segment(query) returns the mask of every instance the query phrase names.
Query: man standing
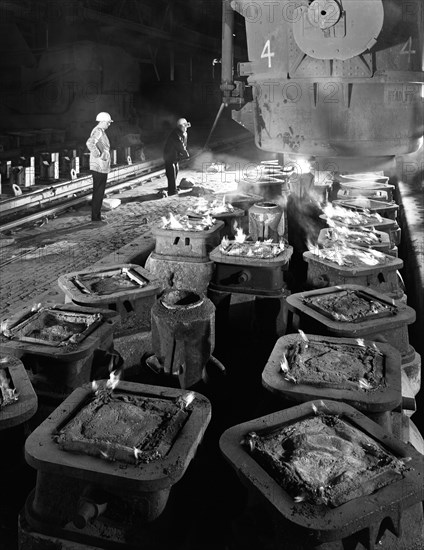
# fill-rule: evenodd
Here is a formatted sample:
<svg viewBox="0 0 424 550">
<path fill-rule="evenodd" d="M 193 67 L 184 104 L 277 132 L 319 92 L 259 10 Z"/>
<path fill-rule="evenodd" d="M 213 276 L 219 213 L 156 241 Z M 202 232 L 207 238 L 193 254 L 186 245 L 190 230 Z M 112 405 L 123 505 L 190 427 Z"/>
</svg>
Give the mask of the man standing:
<svg viewBox="0 0 424 550">
<path fill-rule="evenodd" d="M 87 147 L 90 152 L 90 169 L 93 179 L 92 208 L 91 218 L 93 222 L 100 222 L 105 220 L 101 216 L 101 209 L 105 191 L 106 184 L 111 162 L 110 149 L 110 143 L 108 138 L 106 132 L 112 122 L 111 116 L 106 112 L 101 112 L 96 116 L 97 125 L 93 129 L 89 138 L 86 143 Z"/>
<path fill-rule="evenodd" d="M 187 129 L 192 126 L 186 119 L 180 118 L 177 122 L 176 128 L 172 130 L 167 139 L 164 148 L 163 156 L 165 163 L 165 169 L 168 182 L 168 197 L 177 194 L 176 181 L 179 168 L 179 161 L 185 159 L 189 158 L 189 154 L 187 150 Z"/>
</svg>

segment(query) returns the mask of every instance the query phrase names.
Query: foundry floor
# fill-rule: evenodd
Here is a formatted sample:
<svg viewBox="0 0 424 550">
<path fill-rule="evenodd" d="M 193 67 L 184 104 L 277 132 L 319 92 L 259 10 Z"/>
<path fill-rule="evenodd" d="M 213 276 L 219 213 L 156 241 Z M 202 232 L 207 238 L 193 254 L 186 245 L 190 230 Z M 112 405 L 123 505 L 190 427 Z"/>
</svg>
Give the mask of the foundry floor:
<svg viewBox="0 0 424 550">
<path fill-rule="evenodd" d="M 118 208 L 104 213 L 108 223 L 95 225 L 90 222 L 90 206 L 67 212 L 48 222 L 13 233 L 14 244 L 1 248 L 1 264 L 26 251 L 26 255 L 7 264 L 1 269 L 1 320 L 8 317 L 25 306 L 47 299 L 51 302 L 64 302 L 64 297 L 56 282 L 61 274 L 86 268 L 102 260 L 113 264 L 118 251 L 136 240 L 140 247 L 150 251 L 152 225 L 171 212 L 181 214 L 198 201 L 198 195 L 235 191 L 237 187 L 236 163 L 240 164 L 263 160 L 266 156 L 256 149 L 253 141 L 237 151 L 217 155 L 213 160 L 227 162 L 227 172 L 206 172 L 202 169 L 212 160 L 207 157 L 200 158 L 190 169 L 180 171 L 180 177 L 189 177 L 195 181 L 195 190 L 164 199 L 161 192 L 167 187 L 164 177 L 114 195 L 123 201 Z M 240 514 L 246 495 L 238 479 L 220 455 L 218 443 L 219 437 L 228 426 L 271 412 L 272 406 L 265 398 L 261 385 L 261 374 L 274 342 L 263 338 L 252 338 L 247 343 L 242 324 L 240 330 L 229 334 L 225 327 L 218 327 L 215 354 L 227 368 L 227 377 L 212 372 L 209 385 L 200 384 L 196 389 L 210 398 L 213 405 L 212 421 L 197 455 L 182 481 L 175 488 L 174 494 L 160 524 L 169 534 L 165 536 L 164 550 L 232 550 L 268 549 L 265 524 L 247 523 Z M 17 515 L 35 482 L 34 472 L 24 462 L 19 452 L 14 463 L 9 456 L 0 470 L 6 481 L 1 488 L 0 517 L 0 550 L 16 550 Z M 142 382 L 164 384 L 146 371 L 136 380 Z M 24 441 L 27 427 L 13 433 L 17 441 Z M 0 432 L 0 446 L 3 458 L 9 444 L 1 440 Z"/>
</svg>

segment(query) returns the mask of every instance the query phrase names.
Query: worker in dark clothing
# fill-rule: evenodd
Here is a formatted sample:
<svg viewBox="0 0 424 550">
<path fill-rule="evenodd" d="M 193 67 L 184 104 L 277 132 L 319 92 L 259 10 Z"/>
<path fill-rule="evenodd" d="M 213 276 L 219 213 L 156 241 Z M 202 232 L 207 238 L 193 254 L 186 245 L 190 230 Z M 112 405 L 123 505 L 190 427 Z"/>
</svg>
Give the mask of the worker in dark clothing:
<svg viewBox="0 0 424 550">
<path fill-rule="evenodd" d="M 106 112 L 100 112 L 96 118 L 97 126 L 93 129 L 89 138 L 86 143 L 87 147 L 90 152 L 90 169 L 93 179 L 92 208 L 92 213 L 91 218 L 93 222 L 100 222 L 105 221 L 101 216 L 101 211 L 108 175 L 111 166 L 110 143 L 108 138 L 106 132 L 112 122 L 111 116 Z"/>
<path fill-rule="evenodd" d="M 180 118 L 177 122 L 176 128 L 172 130 L 167 139 L 164 148 L 163 156 L 165 163 L 165 169 L 168 182 L 168 197 L 177 194 L 176 180 L 179 168 L 179 161 L 185 159 L 189 158 L 189 154 L 187 150 L 187 129 L 192 125 L 184 118 Z"/>
</svg>

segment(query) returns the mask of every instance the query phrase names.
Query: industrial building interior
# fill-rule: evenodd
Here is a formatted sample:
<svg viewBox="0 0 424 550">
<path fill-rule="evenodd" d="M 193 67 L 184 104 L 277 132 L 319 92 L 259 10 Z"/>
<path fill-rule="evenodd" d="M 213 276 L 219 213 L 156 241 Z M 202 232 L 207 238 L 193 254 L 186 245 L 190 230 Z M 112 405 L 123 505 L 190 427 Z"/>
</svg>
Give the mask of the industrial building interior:
<svg viewBox="0 0 424 550">
<path fill-rule="evenodd" d="M 424 6 L 417 0 L 0 0 L 0 468 L 3 475 L 0 508 L 0 550 L 422 550 L 424 546 L 424 400 L 421 388 L 421 358 L 424 352 Z M 103 148 L 88 141 L 100 127 L 107 140 L 106 190 L 99 200 L 95 190 Z M 170 162 L 163 147 L 176 134 L 180 153 Z"/>
</svg>

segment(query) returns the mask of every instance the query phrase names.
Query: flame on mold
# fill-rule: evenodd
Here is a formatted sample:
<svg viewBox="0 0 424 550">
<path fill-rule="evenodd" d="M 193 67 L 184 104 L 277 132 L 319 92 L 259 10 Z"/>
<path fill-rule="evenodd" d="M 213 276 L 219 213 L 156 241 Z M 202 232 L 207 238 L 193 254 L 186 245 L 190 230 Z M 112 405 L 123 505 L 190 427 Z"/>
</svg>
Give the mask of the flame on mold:
<svg viewBox="0 0 424 550">
<path fill-rule="evenodd" d="M 304 332 L 300 329 L 298 329 L 299 334 L 304 341 L 306 343 L 305 348 L 307 348 L 309 343 L 309 340 Z"/>
<path fill-rule="evenodd" d="M 382 353 L 375 342 L 372 343 L 372 347 L 379 355 L 383 355 Z"/>
<path fill-rule="evenodd" d="M 246 235 L 241 227 L 235 227 L 235 232 L 236 230 L 235 237 L 235 242 L 242 243 L 244 243 L 247 237 L 247 235 Z"/>
<path fill-rule="evenodd" d="M 194 392 L 190 392 L 188 393 L 182 397 L 182 400 L 184 408 L 186 408 L 194 401 L 195 397 L 195 396 Z"/>
<path fill-rule="evenodd" d="M 169 215 L 169 219 L 163 218 L 161 219 L 164 219 L 164 226 L 165 228 L 165 224 L 169 229 L 181 229 L 184 227 L 183 226 L 174 215 L 170 212 Z"/>
<path fill-rule="evenodd" d="M 364 378 L 359 378 L 358 383 L 360 389 L 369 390 L 372 388 L 371 384 Z"/>
<path fill-rule="evenodd" d="M 285 354 L 283 354 L 283 357 L 280 362 L 280 370 L 285 374 L 287 374 L 289 370 L 289 365 Z"/>
<path fill-rule="evenodd" d="M 113 391 L 116 387 L 118 384 L 120 380 L 120 373 L 116 370 L 111 372 L 108 380 L 106 383 L 106 388 L 110 389 Z"/>
<path fill-rule="evenodd" d="M 133 448 L 134 454 L 134 456 L 137 461 L 142 454 L 142 451 L 136 447 Z"/>
</svg>

